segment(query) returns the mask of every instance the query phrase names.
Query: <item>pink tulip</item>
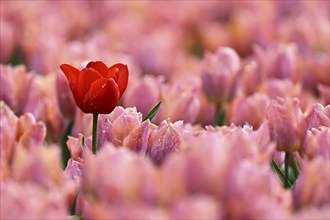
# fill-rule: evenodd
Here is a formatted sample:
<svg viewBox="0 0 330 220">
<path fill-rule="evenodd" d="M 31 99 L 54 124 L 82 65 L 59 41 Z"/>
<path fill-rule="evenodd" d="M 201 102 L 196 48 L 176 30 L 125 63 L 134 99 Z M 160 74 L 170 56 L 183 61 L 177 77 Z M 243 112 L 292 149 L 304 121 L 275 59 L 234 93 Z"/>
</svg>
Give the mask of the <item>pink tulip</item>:
<svg viewBox="0 0 330 220">
<path fill-rule="evenodd" d="M 77 107 L 76 105 L 69 86 L 67 81 L 64 75 L 60 73 L 56 73 L 56 93 L 57 101 L 59 108 L 61 112 L 64 117 L 70 119 L 74 119 Z"/>
<path fill-rule="evenodd" d="M 124 140 L 123 142 L 123 146 L 127 147 L 141 154 L 141 155 L 145 155 L 147 153 L 149 134 L 150 136 L 151 129 L 150 127 L 152 126 L 149 120 L 148 120 L 144 122 L 143 122 L 134 128 Z"/>
<path fill-rule="evenodd" d="M 329 127 L 330 127 L 330 105 L 324 107 L 320 104 L 319 103 L 315 103 L 311 108 L 310 110 L 306 112 L 306 114 L 304 118 L 306 126 L 306 129 L 309 130 L 313 128 L 315 128 L 317 129 L 322 126 Z"/>
<path fill-rule="evenodd" d="M 137 157 L 134 153 L 124 148 L 115 148 L 111 145 L 105 145 L 99 152 L 96 158 L 90 153 L 85 155 L 84 161 L 83 174 L 84 178 L 82 191 L 85 199 L 89 202 L 93 202 L 94 201 L 100 203 L 106 202 L 109 206 L 122 203 L 122 205 L 126 201 L 135 202 L 133 203 L 145 202 L 151 204 L 157 201 L 158 190 L 157 181 L 158 175 L 155 169 L 150 162 L 144 160 L 144 158 Z M 122 175 L 109 175 L 109 173 L 113 173 L 118 171 Z"/>
<path fill-rule="evenodd" d="M 262 77 L 260 74 L 258 63 L 254 60 L 252 60 L 242 67 L 242 71 L 240 73 L 241 86 L 244 94 L 246 95 L 250 95 L 257 91 L 261 83 Z"/>
<path fill-rule="evenodd" d="M 278 97 L 289 97 L 291 98 L 296 97 L 302 93 L 301 90 L 301 85 L 299 84 L 293 84 L 292 81 L 288 80 L 278 79 L 266 79 L 261 86 L 261 92 L 265 93 L 271 99 L 275 99 Z"/>
<path fill-rule="evenodd" d="M 158 118 L 165 119 L 163 118 L 168 118 L 172 121 L 182 120 L 186 123 L 194 123 L 196 120 L 200 110 L 200 99 L 198 96 L 198 90 L 196 86 L 188 84 L 187 85 L 177 84 L 171 85 L 164 85 L 161 89 L 161 95 L 162 105 L 160 109 L 159 116 Z M 182 109 L 179 112 L 178 109 Z"/>
<path fill-rule="evenodd" d="M 16 133 L 16 139 L 18 146 L 20 146 L 24 148 L 32 148 L 36 145 L 42 144 L 44 142 L 46 135 L 46 127 L 44 123 L 42 122 L 36 122 L 36 120 L 32 114 L 30 113 L 26 113 L 20 117 L 17 122 Z"/>
<path fill-rule="evenodd" d="M 299 100 L 297 99 L 278 98 L 272 101 L 266 113 L 266 117 L 269 122 L 270 126 L 270 132 L 272 140 L 276 141 L 277 145 L 277 150 L 282 151 L 294 151 L 298 150 L 304 136 L 304 122 L 302 117 L 302 113 L 299 107 Z"/>
<path fill-rule="evenodd" d="M 74 123 L 71 134 L 73 136 L 78 136 L 80 133 L 85 135 L 86 137 L 92 134 L 92 118 L 93 118 L 92 114 L 86 114 L 83 112 L 79 110 L 77 110 L 74 119 Z"/>
<path fill-rule="evenodd" d="M 163 121 L 159 126 L 159 127 L 151 132 L 149 139 L 149 146 L 148 155 L 149 153 L 151 159 L 154 163 L 159 165 L 167 156 L 173 152 L 178 151 L 182 136 L 178 126 L 182 126 L 182 122 L 177 122 L 173 124 L 168 121 Z"/>
<path fill-rule="evenodd" d="M 32 73 L 27 73 L 26 67 L 22 65 L 13 67 L 9 65 L 0 65 L 0 79 L 1 83 L 0 92 L 0 98 L 8 105 L 13 109 L 16 114 L 21 114 L 24 112 L 24 108 L 27 103 L 28 95 L 30 91 L 31 86 L 33 82 L 34 76 Z"/>
<path fill-rule="evenodd" d="M 168 166 L 173 166 L 175 165 L 170 165 L 174 159 L 179 160 L 174 164 L 180 165 L 178 169 L 183 170 L 183 174 L 175 178 L 176 181 L 182 179 L 180 184 L 183 186 L 182 192 L 188 191 L 190 193 L 206 193 L 217 197 L 221 197 L 223 190 L 223 184 L 227 174 L 227 170 L 230 165 L 230 158 L 225 155 L 229 155 L 229 146 L 218 133 L 209 132 L 196 136 L 192 136 L 183 141 L 181 145 L 182 149 L 186 145 L 186 149 L 181 152 L 177 153 L 180 156 L 174 156 L 165 161 L 164 168 Z M 174 172 L 169 169 L 168 173 Z M 208 158 L 206 163 L 204 158 Z M 181 166 L 183 162 L 183 169 Z"/>
<path fill-rule="evenodd" d="M 29 151 L 39 147 L 44 141 L 46 134 L 46 129 L 44 123 L 40 122 L 37 122 L 31 113 L 26 113 L 18 118 L 7 105 L 4 104 L 4 102 L 0 102 L 0 109 L 1 115 L 0 119 L 1 125 L 1 133 L 0 137 L 1 143 L 1 147 L 0 149 L 2 161 L 1 165 L 1 169 L 3 173 L 3 178 L 7 177 L 7 172 L 11 165 L 15 154 L 19 149 Z"/>
<path fill-rule="evenodd" d="M 0 59 L 1 63 L 5 63 L 8 62 L 14 51 L 14 48 L 17 42 L 17 38 L 15 35 L 15 27 L 9 19 L 5 19 L 2 17 L 1 21 L 0 19 L 0 24 L 2 28 L 2 30 L 0 34 L 0 46 L 1 44 Z"/>
<path fill-rule="evenodd" d="M 134 129 L 136 127 L 141 123 L 142 117 L 141 113 L 137 112 L 135 107 L 133 108 L 127 108 L 125 109 L 121 107 L 116 107 L 113 112 L 107 115 L 100 115 L 99 120 L 97 133 L 98 137 L 98 146 L 102 146 L 106 141 L 110 142 L 116 146 L 122 146 L 124 140 Z"/>
<path fill-rule="evenodd" d="M 293 44 L 281 44 L 283 45 L 278 45 L 271 47 L 269 47 L 265 50 L 261 49 L 261 47 L 254 47 L 257 58 L 259 64 L 261 68 L 260 70 L 263 78 L 270 78 L 287 79 L 293 82 L 297 81 L 298 76 L 298 72 L 297 53 L 297 47 Z"/>
<path fill-rule="evenodd" d="M 31 83 L 31 88 L 34 87 L 29 92 L 24 110 L 25 112 L 29 112 L 33 114 L 36 119 L 44 121 L 47 127 L 47 133 L 48 137 L 52 140 L 59 139 L 62 132 L 64 122 L 64 118 L 62 116 L 60 112 L 59 107 L 56 101 L 56 92 L 55 75 L 49 75 L 45 76 L 37 75 L 34 78 L 32 85 Z"/>
<path fill-rule="evenodd" d="M 203 60 L 202 71 L 202 80 L 203 90 L 206 96 L 209 100 L 217 101 L 226 100 L 232 98 L 234 91 L 234 86 L 236 79 L 237 74 L 240 67 L 240 60 L 238 55 L 233 49 L 226 47 L 220 47 L 214 54 L 208 53 L 205 56 Z"/>
<path fill-rule="evenodd" d="M 223 202 L 227 214 L 225 218 L 237 219 L 246 218 L 250 219 L 265 218 L 276 219 L 288 217 L 291 206 L 291 196 L 290 192 L 284 190 L 277 176 L 271 171 L 270 166 L 259 166 L 256 162 L 245 160 L 237 161 L 232 165 L 228 171 L 228 176 L 226 176 L 223 197 L 224 197 Z"/>
<path fill-rule="evenodd" d="M 155 78 L 156 77 L 146 75 L 141 79 L 134 78 L 131 80 L 123 98 L 123 103 L 124 101 L 125 106 L 135 106 L 139 112 L 141 112 L 145 117 L 153 107 L 161 100 L 160 95 L 160 87 L 162 83 L 162 81 L 161 77 Z"/>
<path fill-rule="evenodd" d="M 308 131 L 302 149 L 306 156 L 306 158 L 310 160 L 314 158 L 319 156 L 329 160 L 330 156 L 330 138 L 329 140 L 330 132 L 330 128 L 328 127 L 321 127 L 320 130 L 312 128 L 312 129 Z"/>
<path fill-rule="evenodd" d="M 184 198 L 189 194 L 187 183 L 188 183 L 186 178 L 187 166 L 184 152 L 178 152 L 172 154 L 168 159 L 164 161 L 159 172 L 159 201 L 167 207 L 170 207 L 174 201 Z"/>
<path fill-rule="evenodd" d="M 302 82 L 305 87 L 313 89 L 316 89 L 318 84 L 322 84 L 328 86 L 330 85 L 329 73 L 330 69 L 329 52 L 322 52 L 316 53 L 311 51 L 311 52 L 307 54 L 303 61 L 304 61 L 302 65 Z"/>
<path fill-rule="evenodd" d="M 156 75 L 169 75 L 174 69 L 178 57 L 182 52 L 183 48 L 179 44 L 180 35 L 175 26 L 170 26 L 166 28 L 161 26 L 156 29 L 152 29 L 148 31 L 147 37 L 143 38 L 144 37 L 140 38 L 140 42 L 138 46 L 134 43 L 130 49 L 133 57 L 137 62 L 142 69 L 144 73 Z M 167 30 L 172 30 L 171 33 Z"/>
<path fill-rule="evenodd" d="M 256 94 L 246 97 L 238 97 L 234 99 L 227 113 L 228 114 L 227 118 L 229 118 L 229 122 L 234 124 L 243 126 L 245 123 L 252 125 L 254 129 L 258 129 L 258 128 L 266 118 L 266 111 L 270 102 L 269 98 L 267 96 L 256 93 Z M 252 118 L 251 115 L 255 115 Z"/>
<path fill-rule="evenodd" d="M 311 161 L 306 162 L 304 168 L 301 173 L 296 182 L 295 186 L 293 193 L 294 204 L 296 208 L 301 208 L 311 206 L 321 207 L 324 205 L 328 205 L 330 201 L 330 171 L 329 169 L 330 165 L 329 160 L 321 157 L 317 157 Z"/>
<path fill-rule="evenodd" d="M 11 109 L 2 101 L 0 101 L 0 126 L 1 130 L 0 137 L 1 146 L 0 144 L 1 169 L 2 173 L 1 178 L 3 178 L 7 176 L 7 171 L 10 172 L 7 169 L 8 164 L 13 156 L 15 148 L 16 142 L 16 137 L 17 123 L 18 119 L 17 117 Z"/>
<path fill-rule="evenodd" d="M 3 219 L 27 219 L 25 218 L 34 219 L 66 219 L 68 207 L 65 201 L 65 194 L 57 189 L 45 189 L 36 185 L 29 183 L 24 184 L 21 182 L 10 181 L 5 184 L 1 183 L 2 186 L 6 186 L 0 188 L 1 197 L 0 198 L 0 209 L 1 207 L 0 218 Z M 13 211 L 13 207 L 18 210 L 20 211 Z M 25 202 L 28 197 L 29 202 Z"/>
</svg>

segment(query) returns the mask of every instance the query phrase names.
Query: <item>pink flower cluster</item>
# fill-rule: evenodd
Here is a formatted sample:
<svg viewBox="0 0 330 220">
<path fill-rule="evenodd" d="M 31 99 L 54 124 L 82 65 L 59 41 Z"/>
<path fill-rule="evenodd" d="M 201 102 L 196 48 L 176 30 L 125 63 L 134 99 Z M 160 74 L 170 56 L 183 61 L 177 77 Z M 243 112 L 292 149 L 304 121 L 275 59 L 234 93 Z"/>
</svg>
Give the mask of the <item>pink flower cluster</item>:
<svg viewBox="0 0 330 220">
<path fill-rule="evenodd" d="M 330 28 L 329 1 L 314 1 L 135 1 L 110 2 L 104 1 L 35 1 L 28 4 L 24 1 L 1 1 L 0 14 L 0 199 L 0 219 L 66 219 L 78 217 L 85 219 L 330 219 L 330 213 Z M 97 155 L 92 154 L 92 115 L 84 114 L 76 106 L 67 82 L 59 67 L 62 62 L 81 68 L 90 60 L 101 60 L 105 63 L 127 63 L 130 75 L 127 89 L 119 106 L 110 114 L 99 115 L 97 131 Z M 274 161 L 282 171 L 285 165 L 285 154 L 289 154 L 290 168 L 289 173 L 293 186 L 286 190 L 281 179 L 271 166 Z M 65 142 L 71 157 L 65 165 L 61 164 L 61 146 Z M 163 102 L 153 120 L 142 120 L 159 101 Z M 224 126 L 218 126 L 215 122 L 220 112 L 224 117 Z"/>
</svg>

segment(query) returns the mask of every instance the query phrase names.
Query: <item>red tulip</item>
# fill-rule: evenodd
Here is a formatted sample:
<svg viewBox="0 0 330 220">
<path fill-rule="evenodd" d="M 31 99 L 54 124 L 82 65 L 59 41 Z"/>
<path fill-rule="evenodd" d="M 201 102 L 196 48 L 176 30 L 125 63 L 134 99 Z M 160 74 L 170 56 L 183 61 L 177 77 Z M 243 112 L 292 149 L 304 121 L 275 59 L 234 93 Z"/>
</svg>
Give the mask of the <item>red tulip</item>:
<svg viewBox="0 0 330 220">
<path fill-rule="evenodd" d="M 128 69 L 126 65 L 118 63 L 109 68 L 101 61 L 92 62 L 87 63 L 87 67 L 80 71 L 71 65 L 63 64 L 60 67 L 68 79 L 70 88 L 77 105 L 83 112 L 88 113 L 109 114 L 117 106 L 120 98 L 126 89 L 128 81 Z"/>
</svg>

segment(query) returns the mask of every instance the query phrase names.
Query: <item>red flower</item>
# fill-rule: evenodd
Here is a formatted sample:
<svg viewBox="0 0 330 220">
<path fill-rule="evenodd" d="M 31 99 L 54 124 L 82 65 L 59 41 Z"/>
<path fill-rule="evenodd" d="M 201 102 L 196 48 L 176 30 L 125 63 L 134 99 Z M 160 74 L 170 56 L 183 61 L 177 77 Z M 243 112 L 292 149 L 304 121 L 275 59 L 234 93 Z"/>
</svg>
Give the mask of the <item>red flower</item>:
<svg viewBox="0 0 330 220">
<path fill-rule="evenodd" d="M 83 112 L 88 113 L 109 114 L 117 106 L 120 98 L 126 89 L 128 81 L 128 69 L 126 65 L 118 63 L 109 68 L 101 61 L 92 62 L 87 63 L 87 67 L 80 71 L 71 65 L 63 64 L 60 67 L 68 79 L 70 88 L 77 105 Z"/>
</svg>

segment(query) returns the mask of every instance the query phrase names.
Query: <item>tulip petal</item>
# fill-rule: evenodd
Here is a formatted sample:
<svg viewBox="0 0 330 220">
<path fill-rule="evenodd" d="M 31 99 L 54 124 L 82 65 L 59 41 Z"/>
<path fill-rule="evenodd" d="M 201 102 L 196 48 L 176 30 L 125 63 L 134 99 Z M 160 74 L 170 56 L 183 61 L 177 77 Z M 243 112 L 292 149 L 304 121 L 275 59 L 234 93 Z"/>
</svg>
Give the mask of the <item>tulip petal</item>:
<svg viewBox="0 0 330 220">
<path fill-rule="evenodd" d="M 119 99 L 119 91 L 118 87 L 116 83 L 113 79 L 109 79 L 101 78 L 92 83 L 92 84 L 89 91 L 86 95 L 84 99 L 84 112 L 87 113 L 92 113 L 107 114 L 113 111 L 113 109 L 117 106 Z"/>
<path fill-rule="evenodd" d="M 77 86 L 77 89 L 81 97 L 84 97 L 86 94 L 90 89 L 92 83 L 101 78 L 103 78 L 97 71 L 91 68 L 84 68 L 80 73 Z"/>
<path fill-rule="evenodd" d="M 74 67 L 70 65 L 66 64 L 62 64 L 60 67 L 63 72 L 68 80 L 69 82 L 69 84 L 76 84 L 78 81 L 78 79 L 80 71 Z"/>
<path fill-rule="evenodd" d="M 108 68 L 103 62 L 99 61 L 92 61 L 87 64 L 86 68 L 91 68 L 95 70 L 101 74 L 105 79 L 108 71 Z"/>
<path fill-rule="evenodd" d="M 126 90 L 128 81 L 128 70 L 127 65 L 122 64 L 118 63 L 110 67 L 107 74 L 106 78 L 114 78 L 117 83 L 119 88 L 120 96 L 121 97 L 125 90 Z"/>
<path fill-rule="evenodd" d="M 68 80 L 69 82 L 69 86 L 72 93 L 75 101 L 78 106 L 79 107 L 81 108 L 82 106 L 83 94 L 80 94 L 79 90 L 78 92 L 78 83 L 80 72 L 79 70 L 72 66 L 67 64 L 62 64 L 60 67 L 63 72 Z"/>
</svg>

